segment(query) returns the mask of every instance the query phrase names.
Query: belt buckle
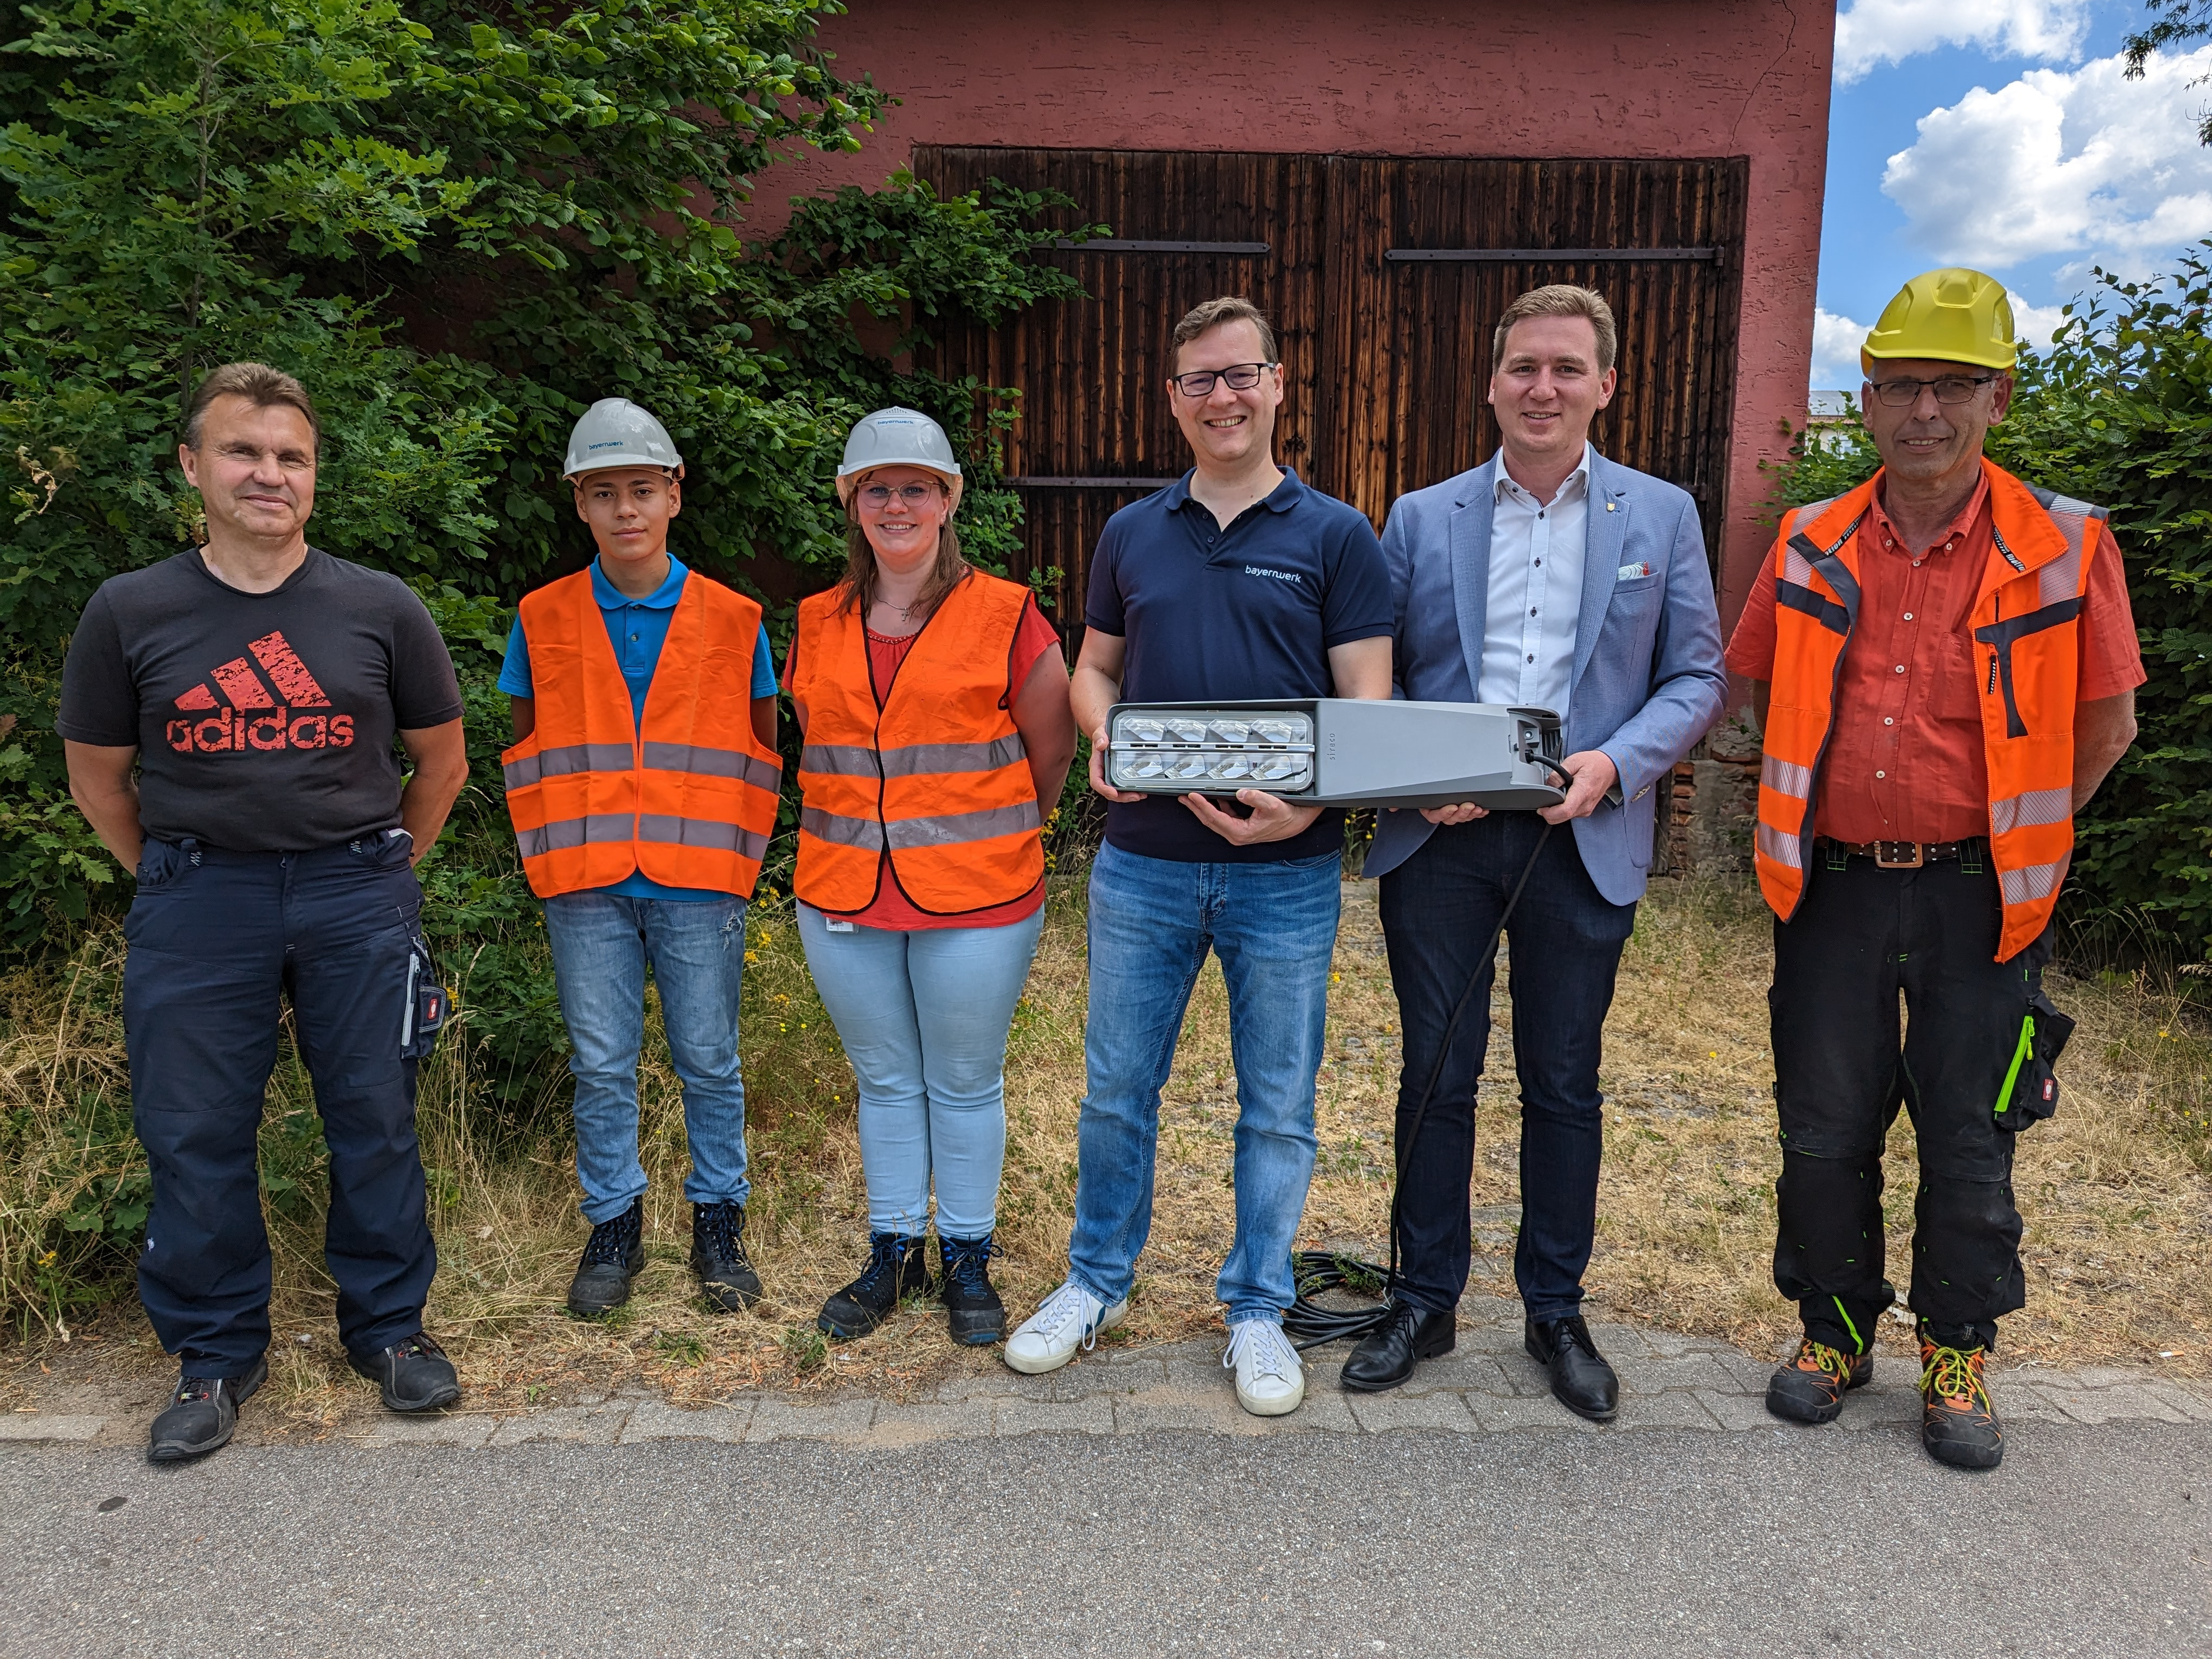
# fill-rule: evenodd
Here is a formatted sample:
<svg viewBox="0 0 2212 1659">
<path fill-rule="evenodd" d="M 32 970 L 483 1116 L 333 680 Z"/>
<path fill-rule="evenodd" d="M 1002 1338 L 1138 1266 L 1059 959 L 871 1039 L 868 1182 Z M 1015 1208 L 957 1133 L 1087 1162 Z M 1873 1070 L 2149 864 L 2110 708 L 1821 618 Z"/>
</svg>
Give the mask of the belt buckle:
<svg viewBox="0 0 2212 1659">
<path fill-rule="evenodd" d="M 1887 869 L 1916 869 L 1923 867 L 1925 862 L 1925 851 L 1923 845 L 1916 842 L 1887 842 L 1877 841 L 1875 844 L 1875 857 L 1878 867 Z M 1910 857 L 1893 857 L 1891 849 L 1910 848 Z"/>
</svg>

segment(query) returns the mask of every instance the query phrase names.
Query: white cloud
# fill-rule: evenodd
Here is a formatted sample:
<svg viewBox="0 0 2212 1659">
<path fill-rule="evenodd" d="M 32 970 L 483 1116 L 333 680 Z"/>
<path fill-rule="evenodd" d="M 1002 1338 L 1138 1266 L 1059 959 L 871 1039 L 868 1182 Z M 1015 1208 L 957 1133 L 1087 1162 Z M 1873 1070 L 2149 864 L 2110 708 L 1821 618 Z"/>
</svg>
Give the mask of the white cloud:
<svg viewBox="0 0 2212 1659">
<path fill-rule="evenodd" d="M 2092 0 L 1858 0 L 1837 19 L 1835 75 L 1845 85 L 1861 79 L 1879 64 L 1894 64 L 1915 55 L 1945 46 L 1977 46 L 1990 53 L 2050 62 L 2070 62 L 2077 56 L 2086 33 Z"/>
<path fill-rule="evenodd" d="M 2154 56 L 2142 82 L 2124 82 L 2121 57 L 2102 58 L 2072 71 L 2033 70 L 1994 92 L 1981 88 L 1920 119 L 1916 143 L 1889 158 L 1882 187 L 1906 215 L 1909 236 L 1940 260 L 1999 270 L 2036 258 L 2076 252 L 2124 270 L 2142 272 L 2190 241 L 2212 234 L 2212 150 L 2199 143 L 2197 127 L 2207 95 L 2189 84 L 2212 74 L 2212 46 L 2187 53 Z"/>
<path fill-rule="evenodd" d="M 2068 321 L 2060 305 L 2038 306 L 2029 303 L 2019 293 L 2008 289 L 2008 296 L 2013 313 L 2016 336 L 2026 342 L 2032 349 L 2039 352 L 2049 349 L 2054 334 Z"/>
<path fill-rule="evenodd" d="M 1859 349 L 1868 333 L 1868 325 L 1816 307 L 1811 369 L 1811 386 L 1815 389 L 1842 389 L 1856 392 L 1863 378 L 1858 359 Z"/>
</svg>

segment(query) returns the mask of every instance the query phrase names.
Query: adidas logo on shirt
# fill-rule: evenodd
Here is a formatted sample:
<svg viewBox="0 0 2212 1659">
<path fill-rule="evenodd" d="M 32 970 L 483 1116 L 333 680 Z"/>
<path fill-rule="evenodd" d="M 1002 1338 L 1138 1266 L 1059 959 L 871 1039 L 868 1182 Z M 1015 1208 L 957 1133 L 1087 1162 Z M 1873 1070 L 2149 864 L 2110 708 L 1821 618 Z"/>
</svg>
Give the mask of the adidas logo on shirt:
<svg viewBox="0 0 2212 1659">
<path fill-rule="evenodd" d="M 346 748 L 354 741 L 354 717 L 331 712 L 329 697 L 280 630 L 249 642 L 248 653 L 218 665 L 204 682 L 177 698 L 175 707 L 186 714 L 167 721 L 165 734 L 170 747 L 179 752 L 211 753 Z"/>
</svg>

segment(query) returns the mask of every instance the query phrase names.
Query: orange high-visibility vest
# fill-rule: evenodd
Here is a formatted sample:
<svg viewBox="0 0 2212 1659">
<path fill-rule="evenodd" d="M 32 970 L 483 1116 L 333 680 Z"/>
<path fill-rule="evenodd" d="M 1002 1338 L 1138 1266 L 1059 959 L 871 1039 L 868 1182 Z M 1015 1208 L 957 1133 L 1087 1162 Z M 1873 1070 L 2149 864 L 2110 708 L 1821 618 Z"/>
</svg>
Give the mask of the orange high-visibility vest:
<svg viewBox="0 0 2212 1659">
<path fill-rule="evenodd" d="M 695 571 L 687 575 L 645 702 L 641 730 L 586 569 L 525 596 L 519 611 L 532 668 L 537 721 L 531 735 L 503 752 L 507 797 L 526 875 L 536 895 L 548 896 L 614 884 L 637 871 L 663 885 L 751 896 L 775 817 L 781 760 L 758 741 L 751 724 L 752 671 L 762 611 L 755 602 Z"/>
<path fill-rule="evenodd" d="M 2071 798 L 2081 612 L 2106 510 L 2031 487 L 1984 459 L 1993 526 L 1992 545 L 1970 614 L 1988 777 L 1990 842 L 2004 911 L 1996 961 L 2008 960 L 2043 933 L 2055 907 L 2074 845 Z M 1856 538 L 1880 480 L 1879 475 L 1843 496 L 1797 509 L 1784 520 L 1774 551 L 1777 640 L 1755 830 L 1754 864 L 1765 896 L 1784 921 L 1801 901 L 1813 853 L 1814 808 L 1844 653 L 1861 600 Z"/>
<path fill-rule="evenodd" d="M 803 795 L 793 893 L 823 913 L 854 915 L 874 902 L 886 860 L 901 890 L 924 913 L 957 915 L 1011 902 L 1030 892 L 1043 875 L 1040 814 L 1024 746 L 1011 716 L 1012 650 L 1028 593 L 1023 586 L 976 572 L 962 579 L 920 629 L 878 704 L 861 617 L 841 586 L 805 599 L 799 608 L 789 688 L 808 717 L 799 773 Z"/>
</svg>

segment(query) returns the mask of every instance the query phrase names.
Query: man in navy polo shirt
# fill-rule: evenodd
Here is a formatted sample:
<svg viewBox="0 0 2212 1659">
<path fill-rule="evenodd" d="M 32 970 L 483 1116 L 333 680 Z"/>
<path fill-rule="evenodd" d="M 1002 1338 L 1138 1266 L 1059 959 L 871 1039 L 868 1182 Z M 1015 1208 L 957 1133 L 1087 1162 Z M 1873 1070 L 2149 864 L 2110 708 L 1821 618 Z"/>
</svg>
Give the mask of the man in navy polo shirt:
<svg viewBox="0 0 2212 1659">
<path fill-rule="evenodd" d="M 1393 617 L 1387 568 L 1374 531 L 1358 510 L 1309 488 L 1273 461 L 1272 437 L 1284 381 L 1267 320 L 1249 301 L 1223 297 L 1197 307 L 1174 330 L 1168 396 L 1196 465 L 1179 483 L 1115 514 L 1103 531 L 1090 574 L 1085 635 L 1072 687 L 1077 720 L 1092 736 L 1091 784 L 1113 805 L 1090 884 L 1086 1092 L 1079 1118 L 1077 1207 L 1067 1280 L 1007 1342 L 1008 1364 L 1029 1374 L 1052 1370 L 1125 1316 L 1137 1258 L 1149 1233 L 1158 1103 L 1191 990 L 1209 948 L 1218 953 L 1229 993 L 1240 1109 L 1235 1139 L 1236 1238 L 1216 1285 L 1232 1334 L 1227 1356 L 1241 1406 L 1258 1416 L 1288 1413 L 1303 1401 L 1303 1370 L 1279 1321 L 1295 1297 L 1291 1255 L 1315 1160 L 1314 1097 L 1339 908 L 1343 816 L 1247 788 L 1228 809 L 1202 796 L 1146 797 L 1113 790 L 1101 775 L 1107 714 L 1115 702 L 1390 696 Z"/>
</svg>

